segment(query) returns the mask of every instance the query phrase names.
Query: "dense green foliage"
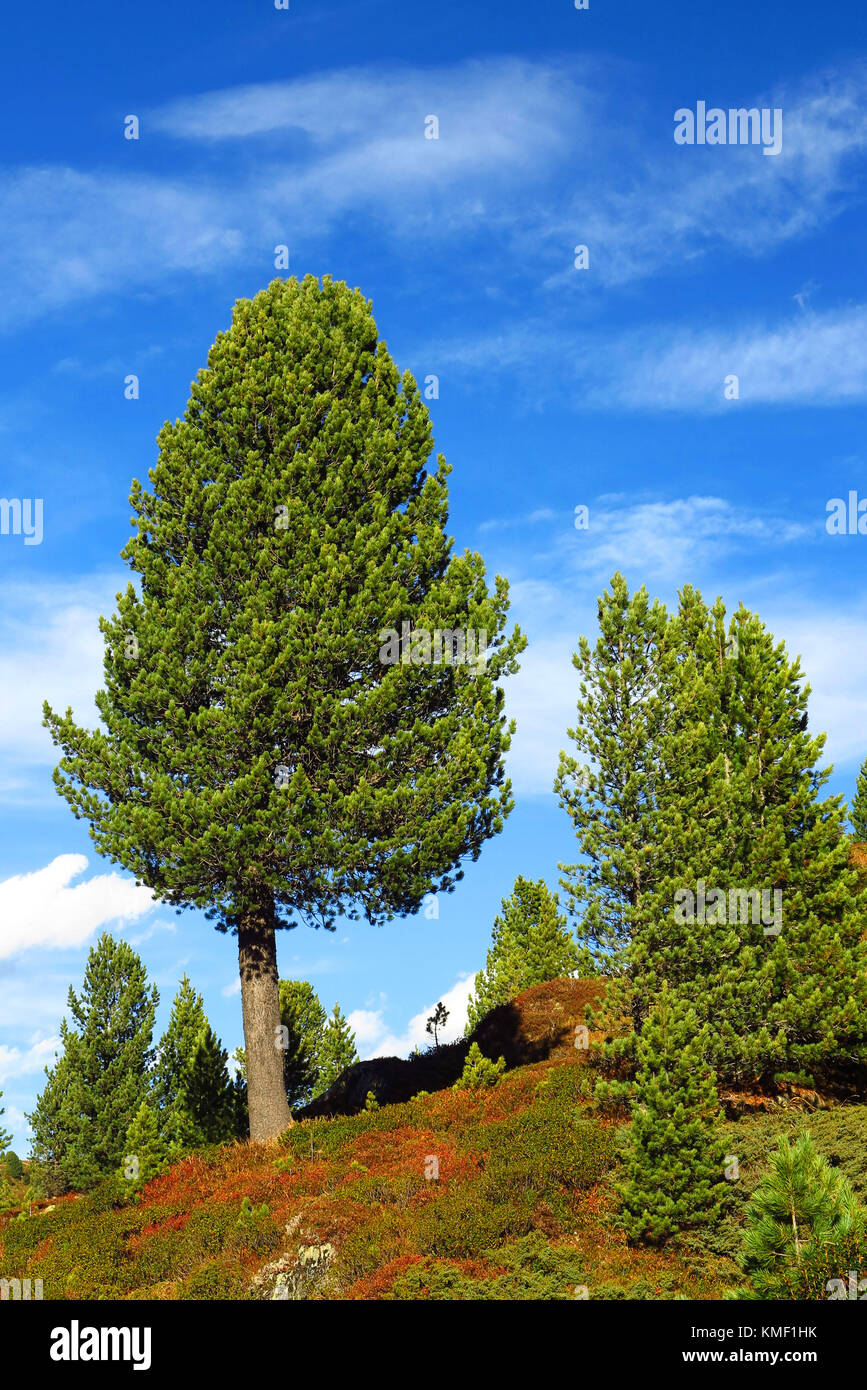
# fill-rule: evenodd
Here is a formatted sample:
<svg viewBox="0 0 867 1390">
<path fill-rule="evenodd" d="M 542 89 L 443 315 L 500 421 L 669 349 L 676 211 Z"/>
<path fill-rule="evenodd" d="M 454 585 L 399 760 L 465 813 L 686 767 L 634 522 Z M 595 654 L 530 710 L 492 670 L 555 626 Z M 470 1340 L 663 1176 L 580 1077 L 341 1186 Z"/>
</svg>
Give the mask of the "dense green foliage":
<svg viewBox="0 0 867 1390">
<path fill-rule="evenodd" d="M 867 759 L 865 759 L 858 776 L 856 784 L 856 793 L 849 812 L 849 821 L 853 836 L 858 841 L 863 842 L 867 841 Z"/>
<path fill-rule="evenodd" d="M 570 733 L 588 764 L 562 754 L 556 789 L 575 826 L 583 860 L 563 870 L 573 912 L 581 912 L 580 933 L 618 984 L 609 994 L 604 1022 L 612 1033 L 629 1026 L 608 1053 L 631 1058 L 644 1020 L 665 982 L 693 1004 L 700 1024 L 708 1023 L 708 1058 L 728 1078 L 771 1077 L 775 1071 L 864 1060 L 867 1035 L 867 978 L 864 941 L 865 895 L 849 862 L 842 799 L 820 795 L 829 773 L 816 767 L 825 739 L 808 732 L 807 696 L 799 666 L 745 607 L 728 619 L 720 599 L 711 609 L 687 586 L 672 617 L 641 590 L 631 597 L 619 574 L 599 601 L 600 637 L 593 649 L 584 638 L 574 660 L 581 677 L 578 727 Z"/>
<path fill-rule="evenodd" d="M 842 1280 L 848 1290 L 850 1270 L 863 1271 L 867 1252 L 867 1214 L 844 1174 L 833 1167 L 817 1149 L 809 1133 L 802 1133 L 792 1144 L 782 1135 L 767 1172 L 754 1191 L 746 1209 L 741 1262 L 750 1284 L 738 1296 L 758 1300 L 827 1298 L 835 1291 L 829 1287 L 829 1280 Z"/>
<path fill-rule="evenodd" d="M 152 1106 L 143 1101 L 127 1132 L 124 1157 L 117 1176 L 128 1182 L 132 1188 L 139 1188 L 166 1168 L 169 1158 L 168 1148 L 160 1133 L 158 1115 Z"/>
<path fill-rule="evenodd" d="M 713 1075 L 704 1060 L 708 1047 L 707 1026 L 700 1030 L 695 1012 L 664 988 L 642 1031 L 637 1048 L 637 1071 L 632 1106 L 632 1133 L 625 1175 L 619 1187 L 625 1228 L 630 1239 L 659 1244 L 682 1229 L 719 1221 L 725 1201 L 724 1158 L 717 1094 Z"/>
<path fill-rule="evenodd" d="M 103 934 L 89 953 L 80 998 L 70 986 L 68 1003 L 73 1025 L 64 1020 L 61 1025 L 62 1052 L 51 1070 L 46 1067 L 47 1083 L 30 1118 L 33 1131 L 33 1155 L 38 1163 L 55 1169 L 62 1185 L 84 1191 L 118 1168 L 124 1155 L 127 1131 L 149 1093 L 153 1027 L 158 995 L 156 987 L 148 987 L 144 964 L 128 945 Z"/>
<path fill-rule="evenodd" d="M 5 1162 L 6 1171 L 11 1179 L 15 1181 L 20 1180 L 23 1175 L 23 1166 L 20 1158 L 14 1151 L 10 1150 L 0 1160 L 0 1162 Z"/>
<path fill-rule="evenodd" d="M 558 895 L 550 893 L 542 879 L 534 882 L 518 876 L 510 896 L 502 901 L 502 913 L 495 917 L 491 946 L 487 954 L 486 967 L 476 975 L 473 994 L 468 1001 L 467 1034 L 493 1008 L 510 1000 L 529 987 L 574 973 L 579 963 L 579 954 L 575 942 L 566 925 L 566 918 L 558 912 Z"/>
<path fill-rule="evenodd" d="M 169 1022 L 157 1048 L 157 1062 L 152 1081 L 153 1101 L 157 1108 L 161 1133 L 168 1153 L 175 1156 L 199 1145 L 213 1143 L 234 1137 L 241 1132 L 236 1116 L 236 1089 L 227 1069 L 227 1054 L 214 1034 L 205 1014 L 203 997 L 193 989 L 188 978 L 184 976 L 174 1000 Z"/>
<path fill-rule="evenodd" d="M 428 413 L 412 375 L 400 375 L 378 334 L 368 300 L 343 283 L 277 279 L 253 299 L 236 301 L 230 330 L 220 333 L 195 381 L 184 417 L 162 427 L 151 492 L 134 480 L 130 498 L 136 530 L 122 554 L 139 581 L 119 596 L 117 613 L 100 623 L 105 642 L 104 687 L 95 697 L 104 728 L 90 731 L 44 704 L 45 721 L 62 753 L 54 782 L 77 816 L 87 819 L 95 846 L 177 907 L 201 907 L 221 930 L 237 930 L 267 966 L 240 975 L 258 1036 L 245 1038 L 252 1124 L 262 1134 L 287 1111 L 274 1098 L 275 1063 L 268 1033 L 277 1016 L 273 931 L 299 921 L 330 927 L 340 913 L 377 923 L 418 910 L 427 892 L 451 890 L 465 858 L 475 859 L 513 806 L 503 760 L 511 739 L 500 678 L 514 670 L 524 639 L 517 630 L 507 638 L 508 585 L 498 576 L 491 591 L 480 555 L 450 553 L 446 461 L 427 473 L 433 438 Z M 425 662 L 412 633 L 467 629 L 486 634 L 485 662 Z M 400 659 L 389 665 L 380 654 L 386 629 L 399 632 Z"/>
</svg>

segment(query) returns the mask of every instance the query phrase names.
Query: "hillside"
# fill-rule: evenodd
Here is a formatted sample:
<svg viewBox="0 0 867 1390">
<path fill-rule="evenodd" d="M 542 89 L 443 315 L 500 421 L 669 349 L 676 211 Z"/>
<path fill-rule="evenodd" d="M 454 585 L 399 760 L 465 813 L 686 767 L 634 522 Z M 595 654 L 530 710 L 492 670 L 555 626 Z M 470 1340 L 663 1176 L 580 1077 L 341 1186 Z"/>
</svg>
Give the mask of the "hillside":
<svg viewBox="0 0 867 1390">
<path fill-rule="evenodd" d="M 861 1198 L 867 1197 L 862 1157 L 867 1136 L 867 1105 L 837 1103 L 790 1086 L 728 1124 L 727 1138 L 741 1165 L 732 1212 L 714 1233 L 657 1251 L 629 1250 L 616 1224 L 612 1184 L 627 1126 L 591 1114 L 585 1054 L 574 1046 L 574 1025 L 582 1021 L 584 1004 L 601 988 L 599 982 L 562 980 L 532 989 L 485 1020 L 477 1033 L 487 1055 L 506 1054 L 511 1069 L 494 1088 L 481 1092 L 453 1091 L 447 1081 L 467 1043 L 397 1065 L 395 1059 L 357 1064 L 330 1093 L 326 1109 L 356 1109 L 362 1085 L 386 1096 L 414 1082 L 445 1088 L 359 1113 L 307 1117 L 271 1145 L 234 1144 L 194 1155 L 147 1185 L 133 1201 L 113 1181 L 85 1197 L 69 1196 L 0 1229 L 0 1252 L 6 1277 L 42 1278 L 45 1298 L 211 1299 L 278 1298 L 357 1299 L 713 1299 L 736 1282 L 739 1214 L 781 1130 L 809 1127 L 820 1149 L 847 1172 Z"/>
</svg>

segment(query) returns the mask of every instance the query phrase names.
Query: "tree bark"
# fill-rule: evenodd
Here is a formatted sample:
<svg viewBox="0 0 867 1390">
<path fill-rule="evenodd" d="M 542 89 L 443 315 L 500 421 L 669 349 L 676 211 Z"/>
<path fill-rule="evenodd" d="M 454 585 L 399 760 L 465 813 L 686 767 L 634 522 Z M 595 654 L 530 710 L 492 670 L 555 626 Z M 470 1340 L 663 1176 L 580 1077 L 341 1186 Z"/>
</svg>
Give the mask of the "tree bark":
<svg viewBox="0 0 867 1390">
<path fill-rule="evenodd" d="M 249 915 L 238 928 L 239 958 L 250 1130 L 250 1139 L 262 1141 L 276 1137 L 293 1123 L 284 1083 L 284 1051 L 279 1047 L 280 1007 L 273 909 Z"/>
</svg>

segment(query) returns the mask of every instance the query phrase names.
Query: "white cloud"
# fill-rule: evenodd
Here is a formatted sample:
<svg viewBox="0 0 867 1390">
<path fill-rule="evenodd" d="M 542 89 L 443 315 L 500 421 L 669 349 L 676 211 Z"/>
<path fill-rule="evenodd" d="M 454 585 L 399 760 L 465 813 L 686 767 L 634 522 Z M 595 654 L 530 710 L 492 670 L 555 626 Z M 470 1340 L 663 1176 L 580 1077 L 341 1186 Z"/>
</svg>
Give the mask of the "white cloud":
<svg viewBox="0 0 867 1390">
<path fill-rule="evenodd" d="M 59 1036 L 52 1036 L 32 1042 L 26 1052 L 17 1047 L 0 1046 L 0 1088 L 14 1078 L 42 1072 L 46 1065 L 50 1067 L 54 1062 L 56 1053 L 62 1050 L 61 1040 Z"/>
<path fill-rule="evenodd" d="M 0 960 L 37 946 L 43 949 L 66 949 L 82 946 L 97 929 L 112 924 L 123 926 L 138 920 L 155 906 L 150 889 L 136 886 L 134 880 L 112 873 L 100 875 L 71 887 L 72 880 L 80 876 L 87 867 L 88 859 L 80 854 L 59 855 L 44 868 L 31 873 L 16 875 L 0 882 Z"/>
<path fill-rule="evenodd" d="M 24 1112 L 14 1105 L 9 1105 L 5 1107 L 6 1111 L 4 1118 L 13 1134 L 20 1135 L 27 1137 L 31 1136 L 33 1132 L 31 1127 Z"/>
<path fill-rule="evenodd" d="M 431 1044 L 433 1036 L 426 1032 L 426 1021 L 433 1013 L 438 1001 L 434 1000 L 411 1019 L 402 1034 L 390 1033 L 384 1019 L 382 1010 L 356 1010 L 349 1014 L 348 1023 L 355 1033 L 359 1054 L 363 1059 L 387 1056 L 407 1057 L 416 1045 L 423 1047 Z M 467 1002 L 473 987 L 475 975 L 461 975 L 456 983 L 441 998 L 450 1015 L 445 1026 L 438 1034 L 440 1042 L 451 1042 L 461 1037 L 467 1020 Z"/>
</svg>

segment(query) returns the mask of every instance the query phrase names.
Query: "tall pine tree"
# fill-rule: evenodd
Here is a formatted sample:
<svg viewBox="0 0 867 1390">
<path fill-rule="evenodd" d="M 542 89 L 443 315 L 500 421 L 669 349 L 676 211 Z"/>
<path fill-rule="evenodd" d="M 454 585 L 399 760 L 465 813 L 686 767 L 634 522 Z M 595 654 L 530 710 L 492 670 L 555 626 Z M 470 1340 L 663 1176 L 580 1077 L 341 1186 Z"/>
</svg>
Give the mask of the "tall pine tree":
<svg viewBox="0 0 867 1390">
<path fill-rule="evenodd" d="M 518 876 L 509 899 L 502 899 L 502 914 L 495 917 L 492 936 L 492 945 L 487 954 L 486 968 L 476 974 L 473 995 L 469 997 L 467 1032 L 471 1031 L 484 1016 L 498 1005 L 507 1002 L 531 986 L 572 974 L 578 968 L 579 954 L 575 941 L 568 930 L 565 916 L 559 912 L 558 896 L 550 892 L 542 879 L 534 882 Z"/>
<path fill-rule="evenodd" d="M 0 1159 L 11 1142 L 11 1135 L 0 1123 Z M 4 1107 L 0 1106 L 0 1117 L 5 1113 Z M 0 1098 L 2 1098 L 2 1091 L 0 1091 Z"/>
<path fill-rule="evenodd" d="M 648 856 L 654 833 L 655 789 L 659 773 L 658 742 L 668 711 L 665 693 L 671 647 L 670 624 L 665 609 L 657 600 L 651 603 L 644 587 L 631 597 L 624 577 L 618 572 L 598 601 L 599 636 L 593 648 L 583 635 L 572 661 L 579 674 L 578 722 L 568 732 L 582 759 L 562 752 L 554 788 L 575 829 L 581 859 L 574 865 L 560 864 L 569 910 L 580 918 L 580 939 L 588 944 L 604 974 L 614 977 L 627 971 L 626 953 L 639 921 L 645 896 L 652 887 Z"/>
<path fill-rule="evenodd" d="M 234 1085 L 227 1069 L 227 1054 L 212 1030 L 205 1014 L 203 997 L 193 989 L 185 975 L 174 1001 L 169 1023 L 159 1043 L 153 1082 L 153 1097 L 159 1113 L 161 1130 L 172 1153 L 177 1154 L 202 1144 L 220 1142 L 236 1135 Z"/>
<path fill-rule="evenodd" d="M 47 1084 L 30 1119 L 33 1134 L 33 1153 L 37 1161 L 57 1164 L 67 1185 L 84 1190 L 119 1167 L 129 1126 L 149 1092 L 153 1026 L 158 998 L 156 987 L 148 987 L 144 964 L 129 945 L 104 933 L 89 954 L 80 998 L 70 986 L 68 1004 L 73 1023 L 61 1022 L 62 1055 L 47 1075 Z"/>
<path fill-rule="evenodd" d="M 355 1036 L 336 1002 L 323 1031 L 318 1052 L 318 1062 L 317 1075 L 313 1090 L 313 1097 L 318 1096 L 327 1090 L 346 1068 L 354 1064 L 358 1059 L 355 1041 Z"/>
<path fill-rule="evenodd" d="M 625 1176 L 619 1187 L 624 1227 L 631 1241 L 660 1244 L 679 1231 L 718 1221 L 725 1204 L 724 1147 L 719 1128 L 720 1115 L 714 1074 L 705 1062 L 709 1029 L 699 1030 L 696 1014 L 664 986 L 642 1029 L 637 1051 L 638 1066 L 632 1108 L 633 1121 Z"/>
<path fill-rule="evenodd" d="M 867 842 L 867 759 L 864 760 L 856 784 L 856 793 L 850 809 L 849 820 L 853 838 L 860 843 Z"/>
<path fill-rule="evenodd" d="M 627 644 L 620 631 L 634 606 L 615 575 L 613 619 L 609 594 L 601 600 L 604 637 L 594 666 L 585 641 L 579 746 L 595 750 L 600 769 L 592 774 L 590 798 L 581 784 L 566 797 L 585 857 L 573 872 L 588 907 L 579 933 L 599 941 L 598 916 L 605 902 L 615 909 L 607 953 L 615 979 L 599 1021 L 616 1036 L 596 1057 L 610 1071 L 634 1056 L 637 1037 L 665 982 L 693 1003 L 700 1023 L 711 1023 L 708 1060 L 727 1078 L 770 1077 L 775 1070 L 855 1062 L 865 1055 L 867 991 L 863 929 L 866 897 L 849 862 L 841 798 L 821 796 L 829 774 L 817 766 L 825 738 L 808 731 L 807 698 L 800 666 L 743 605 L 730 619 L 720 599 L 709 610 L 695 589 L 683 589 L 675 617 L 657 613 L 653 631 L 655 678 L 646 698 L 605 701 L 600 693 L 610 689 Z M 641 825 L 633 886 L 622 884 L 623 846 Z M 642 744 L 643 773 L 619 771 L 622 747 Z M 640 812 L 623 815 L 622 785 L 641 786 Z M 613 787 L 611 806 L 598 792 L 599 785 Z M 641 594 L 638 614 L 652 612 Z"/>
<path fill-rule="evenodd" d="M 178 908 L 202 907 L 220 930 L 237 932 L 252 1138 L 271 1138 L 290 1123 L 281 1056 L 272 1043 L 280 1019 L 275 930 L 302 922 L 330 928 L 338 915 L 363 916 L 372 924 L 417 911 L 428 892 L 451 890 L 465 857 L 475 859 L 513 806 L 503 760 L 511 739 L 500 679 L 515 670 L 524 639 L 517 630 L 507 639 L 508 585 L 498 576 L 491 591 L 479 554 L 453 555 L 447 529 L 447 464 L 425 471 L 433 444 L 427 409 L 409 372 L 401 377 L 378 334 L 368 300 L 342 283 L 278 279 L 253 299 L 236 301 L 231 328 L 219 336 L 196 380 L 184 418 L 163 426 L 149 492 L 135 480 L 130 496 L 137 530 L 122 554 L 141 583 L 119 596 L 116 616 L 100 622 L 105 641 L 104 686 L 95 699 L 105 728 L 91 732 L 44 705 L 45 721 L 62 752 L 54 783 L 77 815 L 88 819 L 96 848 Z M 484 663 L 428 662 L 420 632 L 467 630 L 487 635 Z M 401 658 L 390 664 L 383 652 L 394 631 Z"/>
</svg>

